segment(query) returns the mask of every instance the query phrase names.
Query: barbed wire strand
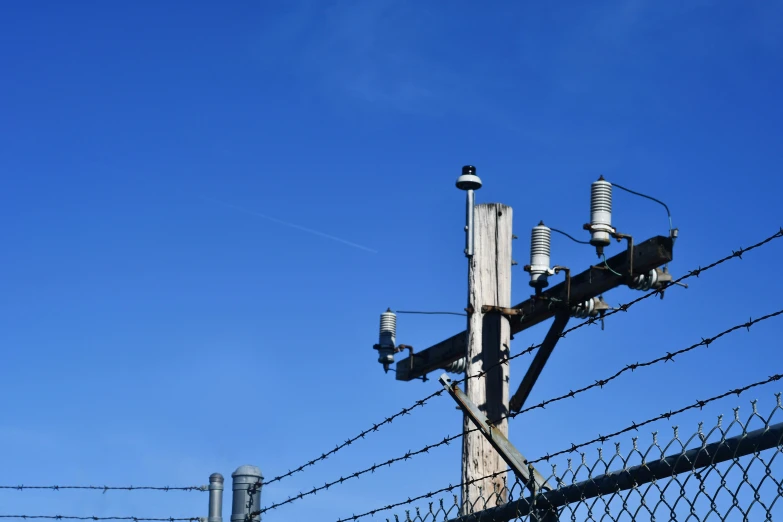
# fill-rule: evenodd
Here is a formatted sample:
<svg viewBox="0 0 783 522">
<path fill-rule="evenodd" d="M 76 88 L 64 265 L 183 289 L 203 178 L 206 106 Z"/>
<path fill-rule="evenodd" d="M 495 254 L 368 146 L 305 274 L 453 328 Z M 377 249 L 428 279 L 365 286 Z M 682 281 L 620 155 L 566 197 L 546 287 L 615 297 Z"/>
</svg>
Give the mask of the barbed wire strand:
<svg viewBox="0 0 783 522">
<path fill-rule="evenodd" d="M 403 409 L 342 443 L 335 446 L 335 448 L 285 473 L 257 485 L 269 485 L 302 471 L 325 459 L 382 427 L 387 424 L 391 424 L 395 419 L 408 414 L 417 407 L 422 407 L 432 398 L 442 395 L 445 390 L 441 389 L 416 402 L 411 406 Z M 673 286 L 682 281 L 691 277 L 699 277 L 701 273 L 709 270 L 732 259 L 741 259 L 744 254 L 761 247 L 778 238 L 783 237 L 783 227 L 779 227 L 778 231 L 765 239 L 746 248 L 742 248 L 706 266 L 692 270 L 668 285 L 664 289 L 654 290 L 604 314 L 603 319 L 620 312 L 626 312 L 632 306 L 654 295 L 659 295 L 661 291 Z M 477 374 L 454 381 L 456 385 L 473 378 L 480 378 L 493 368 L 503 364 L 507 364 L 512 360 L 529 353 L 541 347 L 543 343 L 537 345 L 533 345 L 519 353 L 504 359 Z M 595 324 L 599 319 L 591 318 L 561 333 L 561 338 L 569 333 L 585 326 Z"/>
<path fill-rule="evenodd" d="M 717 340 L 725 336 L 742 329 L 750 330 L 752 325 L 783 315 L 783 309 L 766 315 L 731 327 L 711 337 L 705 338 L 689 347 L 674 351 L 646 362 L 629 364 L 605 379 L 600 379 L 589 385 L 560 396 L 543 401 L 537 404 L 502 417 L 496 422 L 513 418 L 536 409 L 541 409 L 550 404 L 570 398 L 573 398 L 594 388 L 600 388 L 617 379 L 625 373 L 657 364 L 675 361 L 675 357 L 694 350 L 699 347 L 708 347 Z M 471 428 L 461 433 L 446 437 L 439 442 L 428 445 L 416 451 L 409 451 L 404 454 L 337 479 L 305 492 L 301 492 L 284 500 L 261 509 L 258 514 L 263 514 L 271 510 L 288 504 L 332 487 L 351 479 L 358 478 L 368 473 L 373 473 L 378 469 L 385 467 L 391 467 L 395 463 L 408 460 L 416 456 L 427 453 L 434 448 L 447 445 L 469 433 L 476 432 L 479 428 Z"/>
<path fill-rule="evenodd" d="M 443 394 L 445 390 L 441 389 L 416 402 L 409 407 L 405 408 L 377 423 L 353 437 L 338 445 L 333 449 L 310 461 L 294 469 L 267 481 L 262 482 L 256 485 L 268 485 L 288 477 L 305 469 L 327 458 L 369 434 L 375 432 L 384 425 L 390 424 L 396 419 L 402 416 L 410 414 L 411 411 L 418 407 L 422 407 L 430 400 L 435 397 Z"/>
<path fill-rule="evenodd" d="M 65 490 L 96 490 L 104 492 L 118 490 L 126 491 L 147 490 L 168 492 L 171 491 L 198 491 L 203 492 L 208 491 L 209 487 L 205 485 L 203 486 L 182 486 L 178 487 L 164 486 L 95 486 L 91 485 L 83 486 L 62 486 L 58 485 L 46 486 L 34 486 L 18 485 L 14 486 L 7 485 L 0 486 L 0 490 L 52 490 L 56 491 Z"/>
<path fill-rule="evenodd" d="M 130 520 L 134 522 L 175 522 L 184 521 L 197 522 L 201 520 L 199 517 L 179 518 L 155 518 L 133 517 L 81 517 L 65 515 L 0 515 L 0 518 L 14 518 L 26 520 L 34 520 L 38 519 L 51 520 Z"/>
<path fill-rule="evenodd" d="M 708 347 L 717 340 L 727 335 L 742 329 L 750 330 L 751 326 L 769 319 L 783 315 L 783 309 L 755 319 L 750 318 L 747 322 L 733 326 L 711 337 L 704 338 L 699 342 L 685 348 L 672 352 L 668 352 L 664 355 L 646 362 L 640 363 L 639 362 L 627 365 L 609 377 L 594 382 L 594 383 L 579 389 L 569 391 L 569 393 L 550 399 L 541 402 L 523 409 L 518 412 L 512 413 L 504 417 L 512 419 L 524 413 L 537 409 L 544 409 L 547 405 L 570 398 L 574 397 L 589 390 L 596 388 L 600 388 L 613 381 L 628 372 L 632 372 L 637 369 L 652 366 L 656 364 L 674 361 L 675 357 L 694 350 L 700 347 Z"/>
<path fill-rule="evenodd" d="M 764 380 L 753 383 L 740 388 L 733 389 L 719 395 L 703 400 L 699 400 L 694 403 L 679 409 L 667 412 L 639 423 L 634 423 L 623 429 L 607 435 L 600 435 L 596 438 L 580 444 L 572 444 L 570 448 L 550 454 L 540 458 L 525 462 L 530 465 L 543 461 L 547 461 L 556 456 L 574 452 L 582 448 L 599 442 L 603 443 L 609 439 L 631 431 L 637 431 L 641 427 L 661 420 L 667 419 L 693 409 L 701 409 L 708 404 L 732 395 L 740 396 L 745 391 L 783 379 L 783 374 L 775 374 Z M 504 470 L 489 475 L 452 485 L 411 498 L 357 515 L 338 520 L 337 522 L 345 522 L 354 521 L 367 516 L 372 516 L 379 512 L 389 510 L 421 500 L 431 498 L 436 495 L 480 481 L 492 478 L 510 471 Z"/>
</svg>

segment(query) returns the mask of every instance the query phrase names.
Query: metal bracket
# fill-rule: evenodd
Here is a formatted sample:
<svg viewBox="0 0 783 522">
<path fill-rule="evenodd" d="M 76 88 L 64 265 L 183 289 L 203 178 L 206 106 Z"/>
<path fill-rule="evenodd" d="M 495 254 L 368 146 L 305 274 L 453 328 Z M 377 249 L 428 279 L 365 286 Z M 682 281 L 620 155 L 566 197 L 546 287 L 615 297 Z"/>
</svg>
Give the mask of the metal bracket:
<svg viewBox="0 0 783 522">
<path fill-rule="evenodd" d="M 489 422 L 487 418 L 456 384 L 452 383 L 451 379 L 445 373 L 440 376 L 439 381 L 454 399 L 458 405 L 477 427 L 521 481 L 525 483 L 528 488 L 534 495 L 543 490 L 549 491 L 554 489 L 546 480 L 525 458 L 503 434 L 499 429 Z"/>
</svg>

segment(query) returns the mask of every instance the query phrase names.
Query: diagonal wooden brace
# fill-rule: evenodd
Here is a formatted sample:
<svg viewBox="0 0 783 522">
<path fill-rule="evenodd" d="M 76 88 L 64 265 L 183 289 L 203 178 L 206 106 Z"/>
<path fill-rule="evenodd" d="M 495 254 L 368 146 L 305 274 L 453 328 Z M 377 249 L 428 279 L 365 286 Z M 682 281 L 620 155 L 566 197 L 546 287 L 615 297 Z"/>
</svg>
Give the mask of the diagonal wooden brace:
<svg viewBox="0 0 783 522">
<path fill-rule="evenodd" d="M 534 496 L 543 490 L 548 491 L 554 490 L 546 480 L 496 427 L 489 422 L 487 418 L 456 384 L 452 383 L 451 379 L 445 373 L 438 379 L 444 387 L 454 399 L 460 407 L 487 439 L 493 447 L 514 472 L 525 484 Z"/>
</svg>

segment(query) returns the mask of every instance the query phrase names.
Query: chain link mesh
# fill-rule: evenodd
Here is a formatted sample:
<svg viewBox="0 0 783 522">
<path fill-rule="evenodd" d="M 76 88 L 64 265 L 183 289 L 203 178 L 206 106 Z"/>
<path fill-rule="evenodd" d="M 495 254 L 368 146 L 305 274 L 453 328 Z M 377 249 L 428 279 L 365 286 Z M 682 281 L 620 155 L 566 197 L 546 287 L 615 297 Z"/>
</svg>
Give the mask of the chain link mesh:
<svg viewBox="0 0 783 522">
<path fill-rule="evenodd" d="M 555 491 L 530 496 L 526 484 L 516 480 L 502 492 L 484 492 L 468 510 L 472 515 L 461 518 L 459 497 L 451 494 L 387 518 L 388 522 L 426 522 L 467 520 L 499 522 L 513 521 L 536 522 L 560 522 L 717 521 L 783 521 L 783 457 L 778 456 L 783 449 L 783 410 L 780 393 L 774 406 L 766 415 L 759 411 L 756 401 L 751 402 L 750 413 L 743 416 L 737 407 L 731 419 L 719 417 L 717 423 L 708 429 L 701 422 L 696 432 L 685 437 L 676 426 L 668 439 L 654 431 L 650 446 L 643 447 L 638 437 L 633 438 L 629 447 L 623 448 L 620 443 L 599 447 L 591 458 L 587 453 L 550 465 L 548 481 Z M 670 471 L 661 475 L 662 468 Z M 538 470 L 546 475 L 544 467 Z"/>
</svg>

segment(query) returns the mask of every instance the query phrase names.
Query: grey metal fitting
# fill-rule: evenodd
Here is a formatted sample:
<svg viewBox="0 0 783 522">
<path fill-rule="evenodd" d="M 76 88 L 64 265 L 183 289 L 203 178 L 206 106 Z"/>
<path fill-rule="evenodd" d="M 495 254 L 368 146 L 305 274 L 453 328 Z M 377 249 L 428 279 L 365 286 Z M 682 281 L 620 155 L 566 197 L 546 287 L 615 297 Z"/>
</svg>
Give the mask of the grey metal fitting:
<svg viewBox="0 0 783 522">
<path fill-rule="evenodd" d="M 209 501 L 208 522 L 223 522 L 222 514 L 223 506 L 224 476 L 219 473 L 215 473 L 209 476 Z"/>
<path fill-rule="evenodd" d="M 466 191 L 466 223 L 465 227 L 466 239 L 466 244 L 464 252 L 467 257 L 472 257 L 474 253 L 474 216 L 475 198 L 474 191 L 480 189 L 482 185 L 481 179 L 476 174 L 476 167 L 469 165 L 462 168 L 462 173 L 456 183 L 456 187 L 461 190 Z"/>
<path fill-rule="evenodd" d="M 260 515 L 257 514 L 251 517 L 250 514 L 258 512 L 261 508 L 261 484 L 263 477 L 259 468 L 251 465 L 242 465 L 232 475 L 233 483 L 232 487 L 233 491 L 233 496 L 231 522 L 255 522 L 260 521 Z"/>
</svg>

